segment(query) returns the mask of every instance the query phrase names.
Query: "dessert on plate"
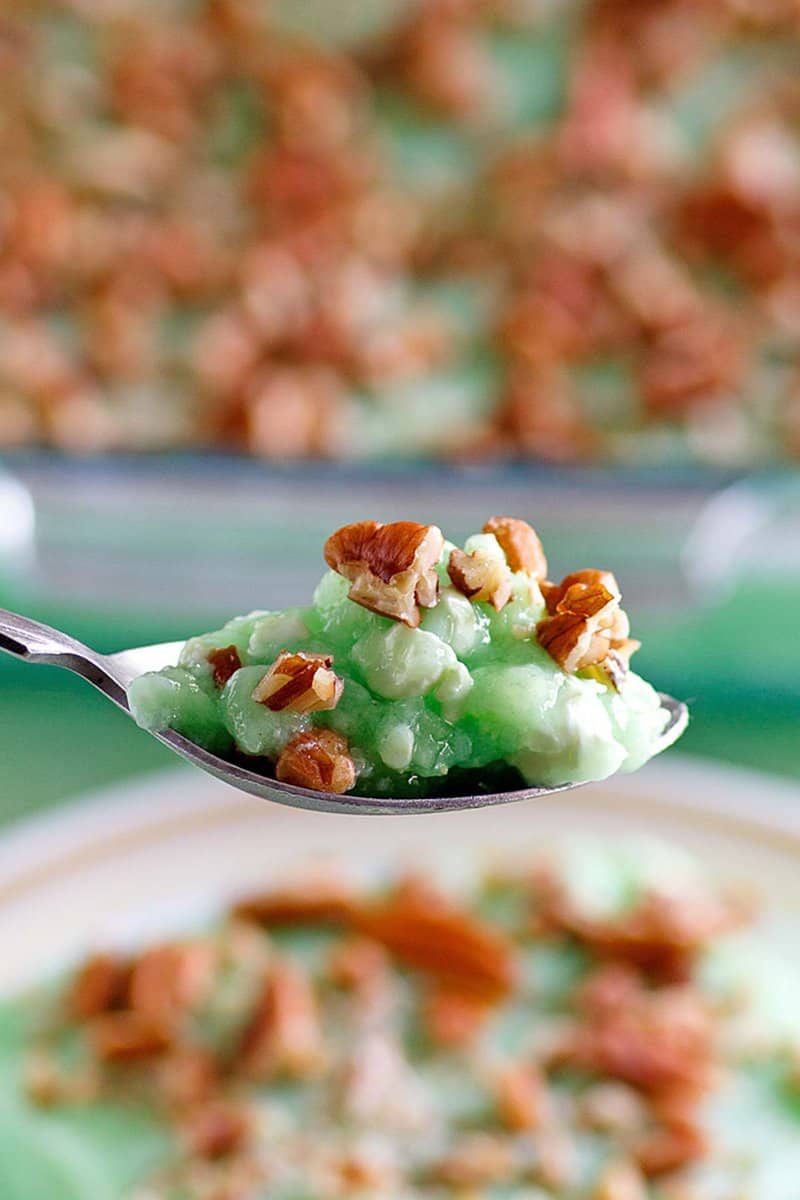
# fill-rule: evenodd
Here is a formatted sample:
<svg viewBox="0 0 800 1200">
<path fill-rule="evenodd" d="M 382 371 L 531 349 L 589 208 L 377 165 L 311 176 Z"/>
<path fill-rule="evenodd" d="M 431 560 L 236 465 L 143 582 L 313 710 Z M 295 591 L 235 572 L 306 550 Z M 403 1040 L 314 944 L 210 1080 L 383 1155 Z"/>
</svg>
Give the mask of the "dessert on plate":
<svg viewBox="0 0 800 1200">
<path fill-rule="evenodd" d="M 427 872 L 356 884 L 348 874 L 318 873 L 239 900 L 211 929 L 127 951 L 95 952 L 59 982 L 0 1011 L 0 1058 L 3 1064 L 4 1137 L 14 1140 L 15 1154 L 2 1156 L 4 1184 L 14 1159 L 26 1200 L 96 1200 L 113 1195 L 131 1200 L 547 1200 L 712 1200 L 744 1196 L 757 1200 L 788 1200 L 787 1180 L 796 1178 L 800 1116 L 797 1015 L 791 1037 L 776 1016 L 763 935 L 738 928 L 751 919 L 745 899 L 716 887 L 681 851 L 650 841 L 639 846 L 573 844 L 552 858 L 530 853 L 463 871 L 456 887 Z M 19 1063 L 22 1025 L 27 1025 L 27 1050 Z M 28 1100 L 19 1101 L 20 1069 Z"/>
<path fill-rule="evenodd" d="M 285 783 L 322 791 L 376 796 L 431 795 L 447 790 L 489 791 L 594 780 L 639 767 L 654 753 L 668 717 L 655 690 L 629 667 L 639 643 L 632 639 L 616 578 L 606 570 L 578 570 L 557 583 L 548 580 L 547 562 L 535 530 L 519 518 L 493 517 L 460 548 L 446 541 L 438 526 L 405 521 L 383 524 L 367 520 L 338 529 L 325 543 L 328 568 L 308 607 L 238 616 L 218 631 L 188 640 L 175 667 L 139 676 L 129 690 L 130 709 L 139 724 L 153 732 L 171 728 L 218 754 L 243 754 Z"/>
</svg>

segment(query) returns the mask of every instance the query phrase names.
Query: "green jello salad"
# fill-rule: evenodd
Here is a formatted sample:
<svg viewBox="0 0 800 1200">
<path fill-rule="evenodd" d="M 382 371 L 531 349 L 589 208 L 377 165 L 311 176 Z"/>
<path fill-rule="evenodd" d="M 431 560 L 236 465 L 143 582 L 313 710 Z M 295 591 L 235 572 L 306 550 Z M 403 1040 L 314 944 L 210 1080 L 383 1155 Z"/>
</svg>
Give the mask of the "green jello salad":
<svg viewBox="0 0 800 1200">
<path fill-rule="evenodd" d="M 192 638 L 184 646 L 177 666 L 136 678 L 129 691 L 130 709 L 140 725 L 153 732 L 171 728 L 215 753 L 263 759 L 265 770 L 283 782 L 317 790 L 378 796 L 429 795 L 480 778 L 494 788 L 596 780 L 641 766 L 655 751 L 668 717 L 654 689 L 628 667 L 634 649 L 616 580 L 610 572 L 583 569 L 556 584 L 547 579 L 547 563 L 535 530 L 518 518 L 493 517 L 461 549 L 446 541 L 438 527 L 404 521 L 383 525 L 369 520 L 341 528 L 328 539 L 324 553 L 330 569 L 316 588 L 311 606 L 237 617 L 215 632 Z"/>
</svg>

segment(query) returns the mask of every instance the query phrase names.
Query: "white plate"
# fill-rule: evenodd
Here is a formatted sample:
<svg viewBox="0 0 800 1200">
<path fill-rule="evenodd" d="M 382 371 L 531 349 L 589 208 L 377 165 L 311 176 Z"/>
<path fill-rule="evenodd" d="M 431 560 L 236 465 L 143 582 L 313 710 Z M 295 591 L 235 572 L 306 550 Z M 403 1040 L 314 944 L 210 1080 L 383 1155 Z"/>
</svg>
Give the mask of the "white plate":
<svg viewBox="0 0 800 1200">
<path fill-rule="evenodd" d="M 800 788 L 766 777 L 672 757 L 633 775 L 522 805 L 427 817 L 337 817 L 305 813 L 250 799 L 197 772 L 174 770 L 90 798 L 56 814 L 28 821 L 5 833 L 0 844 L 0 991 L 7 994 L 99 943 L 127 943 L 196 921 L 234 894 L 267 884 L 304 863 L 333 857 L 363 872 L 432 859 L 455 872 L 478 853 L 530 851 L 578 837 L 624 840 L 665 837 L 699 856 L 713 873 L 755 884 L 781 925 L 800 916 Z"/>
</svg>

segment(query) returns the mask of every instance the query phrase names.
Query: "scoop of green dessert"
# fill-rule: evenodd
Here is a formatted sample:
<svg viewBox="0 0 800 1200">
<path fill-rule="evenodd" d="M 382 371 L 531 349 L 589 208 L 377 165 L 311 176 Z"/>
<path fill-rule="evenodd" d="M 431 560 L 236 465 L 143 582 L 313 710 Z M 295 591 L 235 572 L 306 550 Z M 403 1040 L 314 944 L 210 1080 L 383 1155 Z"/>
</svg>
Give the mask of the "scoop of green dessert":
<svg viewBox="0 0 800 1200">
<path fill-rule="evenodd" d="M 547 580 L 547 563 L 534 530 L 522 520 L 495 517 L 460 549 L 447 542 L 438 528 L 409 522 L 362 522 L 339 529 L 325 544 L 325 558 L 331 570 L 320 581 L 309 607 L 237 617 L 217 631 L 188 640 L 176 667 L 143 675 L 131 684 L 128 703 L 138 723 L 150 731 L 175 730 L 215 753 L 253 756 L 281 781 L 318 790 L 384 796 L 435 794 L 465 773 L 516 773 L 521 785 L 548 785 L 596 780 L 641 766 L 655 751 L 668 718 L 654 689 L 628 667 L 638 643 L 631 639 L 617 581 L 609 571 L 576 571 L 557 584 Z"/>
</svg>

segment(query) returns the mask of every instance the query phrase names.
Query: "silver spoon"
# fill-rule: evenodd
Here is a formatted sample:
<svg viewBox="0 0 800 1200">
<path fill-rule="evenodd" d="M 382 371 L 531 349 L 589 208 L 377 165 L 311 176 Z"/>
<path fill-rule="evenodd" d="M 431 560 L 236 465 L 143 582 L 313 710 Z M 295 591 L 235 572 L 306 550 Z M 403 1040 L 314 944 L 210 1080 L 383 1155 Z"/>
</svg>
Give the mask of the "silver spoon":
<svg viewBox="0 0 800 1200">
<path fill-rule="evenodd" d="M 290 806 L 319 811 L 360 814 L 403 814 L 461 810 L 526 800 L 580 786 L 568 783 L 553 787 L 532 787 L 496 793 L 400 799 L 355 796 L 317 791 L 279 782 L 256 770 L 213 754 L 174 731 L 168 730 L 153 735 L 177 754 L 224 782 L 245 792 Z M 109 655 L 100 654 L 67 635 L 48 626 L 0 608 L 0 649 L 25 661 L 62 667 L 84 677 L 128 715 L 127 689 L 134 678 L 146 672 L 175 665 L 183 645 L 177 642 L 140 647 Z M 688 723 L 687 705 L 661 693 L 662 705 L 670 717 L 657 745 L 656 753 L 663 751 L 680 737 Z"/>
</svg>

